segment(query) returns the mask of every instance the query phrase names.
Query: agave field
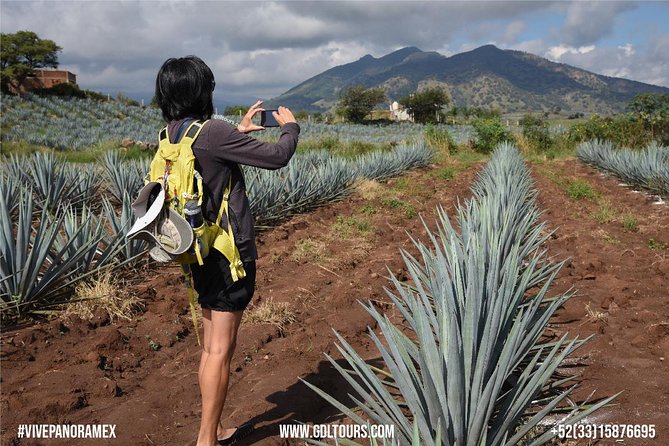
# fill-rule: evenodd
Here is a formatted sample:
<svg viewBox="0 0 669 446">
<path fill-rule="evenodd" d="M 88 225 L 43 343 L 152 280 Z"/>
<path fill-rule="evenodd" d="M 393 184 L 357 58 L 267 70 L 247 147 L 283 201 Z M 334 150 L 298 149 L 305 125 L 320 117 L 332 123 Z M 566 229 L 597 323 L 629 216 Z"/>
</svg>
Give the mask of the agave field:
<svg viewBox="0 0 669 446">
<path fill-rule="evenodd" d="M 130 106 L 117 102 L 102 102 L 75 98 L 63 99 L 55 97 L 43 97 L 28 95 L 23 99 L 3 94 L 1 124 L 3 131 L 2 140 L 21 141 L 62 150 L 80 150 L 102 142 L 111 141 L 120 141 L 126 137 L 136 141 L 154 141 L 162 119 L 157 109 Z"/>
<path fill-rule="evenodd" d="M 60 160 L 52 153 L 37 153 L 27 157 L 13 156 L 0 165 L 0 212 L 3 236 L 0 245 L 0 299 L 3 318 L 44 311 L 61 304 L 76 282 L 103 268 L 115 268 L 137 259 L 145 249 L 143 241 L 125 239 L 125 235 L 134 222 L 131 204 L 148 170 L 150 160 L 124 161 L 117 151 L 105 152 L 100 162 L 85 169 Z M 276 172 L 246 167 L 247 187 L 252 209 L 260 226 L 267 225 L 343 197 L 358 179 L 378 180 L 429 164 L 434 153 L 423 145 L 397 147 L 392 152 L 372 153 L 345 160 L 321 151 L 296 155 L 288 168 Z"/>
<path fill-rule="evenodd" d="M 117 101 L 103 102 L 72 98 L 44 97 L 27 95 L 23 98 L 3 96 L 0 125 L 3 129 L 2 141 L 23 141 L 60 150 L 82 150 L 103 142 L 119 142 L 124 139 L 143 142 L 155 141 L 158 130 L 163 125 L 159 110 L 155 108 L 130 106 Z M 425 126 L 409 124 L 383 125 L 374 126 L 349 124 L 332 125 L 306 122 L 301 124 L 301 139 L 330 140 L 343 143 L 354 142 L 377 144 L 409 144 L 422 142 Z M 467 126 L 444 126 L 458 144 L 467 143 L 471 137 L 471 128 Z M 279 129 L 268 129 L 260 137 L 265 140 L 277 140 Z M 213 119 L 222 119 L 223 115 L 215 115 Z M 238 116 L 227 118 L 238 122 Z"/>
<path fill-rule="evenodd" d="M 393 425 L 395 437 L 372 440 L 371 445 L 520 445 L 563 444 L 552 427 L 581 423 L 654 425 L 655 437 L 629 439 L 629 444 L 660 445 L 669 437 L 665 368 L 669 352 L 667 290 L 669 278 L 669 209 L 619 186 L 619 182 L 666 197 L 669 191 L 669 150 L 655 145 L 633 152 L 599 140 L 581 144 L 574 158 L 528 163 L 514 144 L 502 143 L 484 162 L 438 155 L 422 141 L 426 129 L 418 125 L 376 126 L 303 124 L 301 138 L 386 145 L 386 149 L 344 158 L 325 150 L 299 151 L 285 168 L 272 171 L 243 166 L 249 198 L 258 228 L 258 273 L 256 293 L 241 326 L 224 417 L 226 426 L 249 421 L 257 425 L 247 444 L 277 445 L 304 444 L 304 439 L 278 438 L 282 423 Z M 126 240 L 125 234 L 133 222 L 131 204 L 148 170 L 149 159 L 132 160 L 112 149 L 90 164 L 70 164 L 53 151 L 3 157 L 0 161 L 0 286 L 2 382 L 0 444 L 38 445 L 16 437 L 19 423 L 114 423 L 120 445 L 193 444 L 199 421 L 196 365 L 200 355 L 178 267 L 159 267 L 147 260 L 145 242 Z M 35 97 L 2 99 L 2 141 L 17 140 L 61 150 L 83 150 L 104 141 L 151 141 L 162 124 L 155 110 L 117 104 Z M 125 319 L 115 320 L 96 309 L 89 318 L 69 312 L 81 286 L 104 283 L 113 288 L 105 293 L 136 296 L 144 305 Z M 307 438 L 310 444 L 371 444 L 364 438 L 335 439 Z M 457 144 L 470 140 L 469 128 L 446 127 Z M 589 192 L 572 198 L 568 188 L 576 183 Z M 275 139 L 277 130 L 269 130 L 261 138 Z"/>
</svg>

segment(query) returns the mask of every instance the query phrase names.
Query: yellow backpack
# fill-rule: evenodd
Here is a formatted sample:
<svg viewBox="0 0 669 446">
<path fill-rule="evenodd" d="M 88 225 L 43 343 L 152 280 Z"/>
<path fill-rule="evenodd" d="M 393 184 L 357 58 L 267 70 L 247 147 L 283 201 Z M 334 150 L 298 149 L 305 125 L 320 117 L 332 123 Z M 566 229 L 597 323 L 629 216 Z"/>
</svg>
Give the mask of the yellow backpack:
<svg viewBox="0 0 669 446">
<path fill-rule="evenodd" d="M 176 142 L 170 142 L 167 126 L 159 132 L 159 147 L 151 163 L 146 182 L 156 181 L 163 184 L 165 192 L 165 206 L 169 206 L 183 217 L 185 204 L 191 200 L 197 201 L 197 205 L 201 208 L 204 194 L 202 177 L 195 169 L 195 158 L 192 148 L 193 144 L 206 122 L 194 121 L 187 128 Z M 194 242 L 190 250 L 175 257 L 175 261 L 181 265 L 189 295 L 191 310 L 197 334 L 197 319 L 195 309 L 195 298 L 191 285 L 190 264 L 197 262 L 200 266 L 212 246 L 223 254 L 229 262 L 232 279 L 236 282 L 246 276 L 240 254 L 235 244 L 228 211 L 228 201 L 232 184 L 232 174 L 223 195 L 221 205 L 215 222 L 210 222 L 204 219 L 201 226 L 194 228 Z M 227 230 L 223 229 L 220 224 L 224 213 L 227 224 Z"/>
</svg>

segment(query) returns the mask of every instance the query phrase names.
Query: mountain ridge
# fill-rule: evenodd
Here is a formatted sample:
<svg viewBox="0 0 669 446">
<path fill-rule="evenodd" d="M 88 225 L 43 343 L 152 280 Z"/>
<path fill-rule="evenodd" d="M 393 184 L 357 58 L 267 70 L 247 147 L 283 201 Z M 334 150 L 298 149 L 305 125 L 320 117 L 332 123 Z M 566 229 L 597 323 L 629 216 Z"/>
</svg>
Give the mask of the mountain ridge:
<svg viewBox="0 0 669 446">
<path fill-rule="evenodd" d="M 496 108 L 503 112 L 540 112 L 559 109 L 564 112 L 578 112 L 608 114 L 624 111 L 626 104 L 637 94 L 644 92 L 669 94 L 669 88 L 599 74 L 566 64 L 555 62 L 533 54 L 515 50 L 502 49 L 490 44 L 447 57 L 437 52 L 423 51 L 415 47 L 406 47 L 377 58 L 368 54 L 353 62 L 333 67 L 304 81 L 280 95 L 266 102 L 267 106 L 284 105 L 296 110 L 327 112 L 332 109 L 342 88 L 357 84 L 370 88 L 383 87 L 389 100 L 398 100 L 403 96 L 427 86 L 441 86 L 449 92 L 454 106 Z"/>
</svg>

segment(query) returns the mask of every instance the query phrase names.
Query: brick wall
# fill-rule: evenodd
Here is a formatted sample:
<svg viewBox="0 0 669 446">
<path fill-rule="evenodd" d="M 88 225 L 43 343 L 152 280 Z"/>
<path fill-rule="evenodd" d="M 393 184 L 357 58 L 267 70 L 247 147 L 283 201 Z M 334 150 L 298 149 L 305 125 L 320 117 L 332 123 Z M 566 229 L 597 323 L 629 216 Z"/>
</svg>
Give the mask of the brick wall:
<svg viewBox="0 0 669 446">
<path fill-rule="evenodd" d="M 20 91 L 22 93 L 41 88 L 49 88 L 62 83 L 76 84 L 76 75 L 68 71 L 60 70 L 34 70 L 34 75 L 26 78 L 21 86 Z"/>
</svg>

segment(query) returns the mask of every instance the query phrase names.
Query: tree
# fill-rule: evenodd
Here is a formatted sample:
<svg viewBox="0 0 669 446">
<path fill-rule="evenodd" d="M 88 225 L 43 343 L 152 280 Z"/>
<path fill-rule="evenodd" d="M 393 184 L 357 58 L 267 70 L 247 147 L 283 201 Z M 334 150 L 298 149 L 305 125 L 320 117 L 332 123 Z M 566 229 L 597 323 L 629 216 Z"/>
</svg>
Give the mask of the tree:
<svg viewBox="0 0 669 446">
<path fill-rule="evenodd" d="M 244 116 L 248 110 L 249 106 L 239 105 L 234 105 L 230 106 L 226 106 L 223 113 L 226 116 Z"/>
<path fill-rule="evenodd" d="M 14 34 L 1 33 L 0 59 L 2 89 L 7 90 L 12 86 L 18 89 L 26 78 L 33 73 L 35 69 L 49 67 L 54 68 L 58 67 L 58 60 L 57 53 L 62 50 L 53 40 L 41 39 L 33 31 L 19 31 Z"/>
<path fill-rule="evenodd" d="M 636 96 L 628 103 L 627 107 L 631 114 L 632 119 L 639 119 L 650 132 L 652 138 L 658 140 L 661 144 L 665 145 L 669 144 L 669 94 L 642 93 Z"/>
<path fill-rule="evenodd" d="M 443 107 L 447 105 L 450 101 L 448 94 L 445 90 L 439 87 L 431 87 L 424 90 L 413 93 L 400 99 L 399 103 L 404 106 L 413 117 L 415 122 L 424 123 L 432 123 L 437 122 L 439 113 Z"/>
<path fill-rule="evenodd" d="M 361 85 L 355 85 L 344 88 L 339 95 L 339 101 L 337 107 L 337 113 L 344 117 L 346 120 L 357 123 L 363 122 L 366 116 L 372 111 L 375 106 L 386 99 L 384 91 L 380 88 L 367 88 Z"/>
</svg>

